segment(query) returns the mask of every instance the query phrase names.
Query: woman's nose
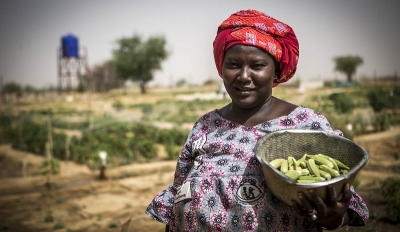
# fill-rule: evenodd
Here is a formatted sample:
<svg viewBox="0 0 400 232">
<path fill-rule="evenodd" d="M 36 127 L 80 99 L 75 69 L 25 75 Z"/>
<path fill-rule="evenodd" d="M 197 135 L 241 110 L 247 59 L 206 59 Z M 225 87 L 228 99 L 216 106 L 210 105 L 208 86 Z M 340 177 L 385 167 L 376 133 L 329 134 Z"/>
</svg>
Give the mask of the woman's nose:
<svg viewBox="0 0 400 232">
<path fill-rule="evenodd" d="M 240 80 L 245 81 L 249 81 L 250 79 L 250 71 L 249 67 L 242 67 L 240 73 Z"/>
</svg>

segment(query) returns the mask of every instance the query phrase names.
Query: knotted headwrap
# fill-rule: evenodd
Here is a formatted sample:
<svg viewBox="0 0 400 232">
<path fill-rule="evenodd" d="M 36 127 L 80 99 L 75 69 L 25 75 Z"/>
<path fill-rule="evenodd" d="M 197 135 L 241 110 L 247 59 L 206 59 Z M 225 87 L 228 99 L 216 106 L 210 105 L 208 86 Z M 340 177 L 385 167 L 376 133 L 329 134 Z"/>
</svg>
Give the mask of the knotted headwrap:
<svg viewBox="0 0 400 232">
<path fill-rule="evenodd" d="M 225 52 L 234 45 L 239 44 L 255 46 L 268 52 L 279 64 L 279 74 L 278 79 L 274 79 L 274 87 L 281 83 L 285 82 L 292 78 L 296 70 L 299 53 L 299 44 L 293 29 L 289 26 L 263 13 L 256 10 L 242 10 L 233 14 L 218 27 L 217 35 L 213 43 L 214 51 L 214 58 L 219 75 L 222 76 L 222 66 Z"/>
</svg>

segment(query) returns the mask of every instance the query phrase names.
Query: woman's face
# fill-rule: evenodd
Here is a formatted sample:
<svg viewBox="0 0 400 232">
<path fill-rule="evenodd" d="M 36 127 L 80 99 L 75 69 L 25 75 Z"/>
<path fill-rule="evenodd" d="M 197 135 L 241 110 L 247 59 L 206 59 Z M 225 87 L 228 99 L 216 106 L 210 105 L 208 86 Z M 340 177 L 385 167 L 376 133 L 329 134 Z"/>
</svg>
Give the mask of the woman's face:
<svg viewBox="0 0 400 232">
<path fill-rule="evenodd" d="M 273 58 L 265 51 L 256 47 L 243 45 L 234 45 L 226 51 L 223 63 L 222 72 L 222 76 L 226 89 L 232 100 L 232 103 L 242 108 L 251 108 L 263 105 L 270 97 L 272 93 L 273 80 L 276 76 L 275 63 Z"/>
</svg>

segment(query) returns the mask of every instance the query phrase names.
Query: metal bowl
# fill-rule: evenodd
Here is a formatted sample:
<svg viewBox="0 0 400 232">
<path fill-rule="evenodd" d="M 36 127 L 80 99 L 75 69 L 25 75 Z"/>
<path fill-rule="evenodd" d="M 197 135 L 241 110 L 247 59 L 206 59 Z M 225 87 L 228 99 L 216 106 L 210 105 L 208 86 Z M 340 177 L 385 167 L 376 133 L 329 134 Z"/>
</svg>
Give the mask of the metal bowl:
<svg viewBox="0 0 400 232">
<path fill-rule="evenodd" d="M 365 165 L 369 158 L 369 154 L 361 147 L 352 141 L 343 137 L 330 133 L 321 131 L 303 130 L 282 130 L 270 133 L 260 138 L 256 145 L 255 150 L 256 155 L 261 164 L 266 182 L 269 188 L 276 197 L 290 206 L 292 199 L 301 204 L 297 196 L 298 192 L 302 192 L 309 196 L 307 189 L 315 189 L 324 200 L 326 197 L 326 188 L 329 184 L 333 186 L 339 199 L 341 198 L 342 190 L 345 183 L 352 184 L 357 174 Z M 323 154 L 339 160 L 351 168 L 347 173 L 326 181 L 309 184 L 299 184 L 295 180 L 288 177 L 283 174 L 277 169 L 270 165 L 269 162 L 277 158 L 286 158 L 290 156 L 300 159 L 305 153 L 310 154 Z"/>
</svg>

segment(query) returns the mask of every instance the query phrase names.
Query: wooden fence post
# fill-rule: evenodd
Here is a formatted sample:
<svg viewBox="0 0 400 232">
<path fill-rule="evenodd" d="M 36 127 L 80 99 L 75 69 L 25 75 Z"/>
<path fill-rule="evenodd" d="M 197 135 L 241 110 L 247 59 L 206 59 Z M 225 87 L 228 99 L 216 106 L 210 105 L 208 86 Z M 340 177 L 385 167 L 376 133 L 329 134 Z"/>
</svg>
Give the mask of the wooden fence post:
<svg viewBox="0 0 400 232">
<path fill-rule="evenodd" d="M 65 160 L 69 160 L 70 154 L 70 148 L 71 136 L 67 134 L 65 146 Z"/>
<path fill-rule="evenodd" d="M 22 161 L 22 176 L 25 177 L 26 177 L 26 173 L 27 175 L 26 171 L 27 161 L 25 157 Z"/>
<path fill-rule="evenodd" d="M 52 169 L 51 165 L 52 159 L 52 155 L 50 150 L 50 146 L 49 142 L 46 142 L 46 158 L 47 162 L 46 173 L 46 185 L 48 189 L 51 189 L 51 179 Z"/>
</svg>

